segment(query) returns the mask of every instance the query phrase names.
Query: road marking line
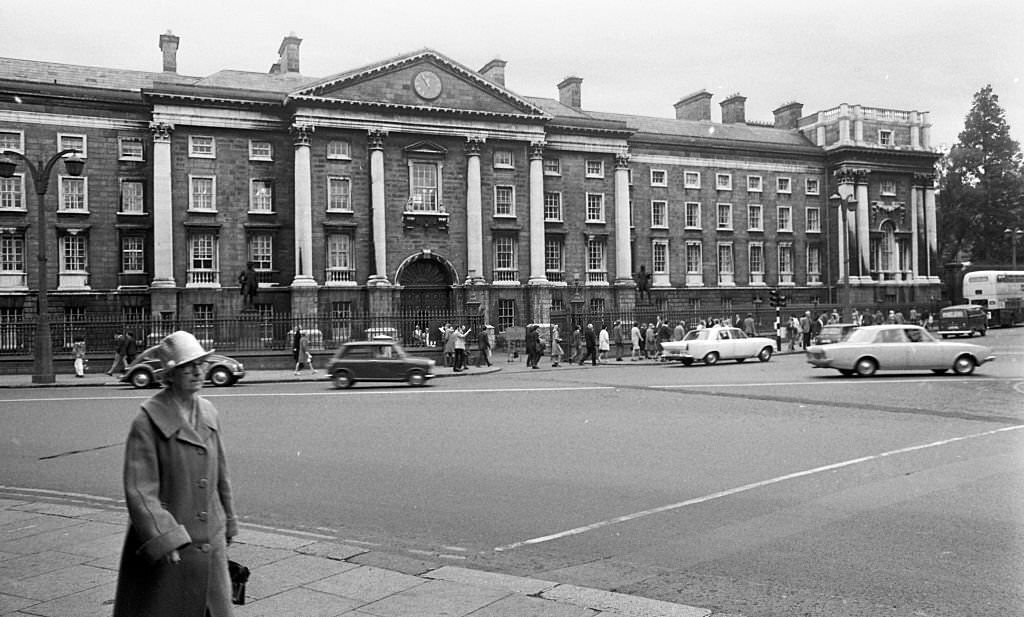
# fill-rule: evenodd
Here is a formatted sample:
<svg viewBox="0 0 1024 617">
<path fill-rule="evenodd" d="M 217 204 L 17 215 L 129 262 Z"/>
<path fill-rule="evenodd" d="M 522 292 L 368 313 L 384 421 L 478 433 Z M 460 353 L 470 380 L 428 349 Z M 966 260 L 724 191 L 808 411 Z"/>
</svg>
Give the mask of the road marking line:
<svg viewBox="0 0 1024 617">
<path fill-rule="evenodd" d="M 776 382 L 748 383 L 721 383 L 660 385 L 645 386 L 652 389 L 729 388 L 748 388 L 753 387 L 762 388 L 766 387 L 810 385 L 814 386 L 844 384 L 862 384 L 866 385 L 889 384 L 899 385 L 910 383 L 950 383 L 991 381 L 1010 381 L 1007 379 L 992 377 L 979 378 L 977 377 L 949 378 L 924 377 L 912 379 L 895 379 L 891 378 L 873 379 L 860 378 L 847 380 L 826 381 Z"/>
<path fill-rule="evenodd" d="M 496 547 L 495 551 L 500 552 L 507 551 L 527 546 L 578 535 L 611 525 L 630 521 L 656 514 L 711 501 L 786 481 L 876 460 L 883 458 L 946 445 L 961 441 L 989 436 L 1005 432 L 1024 429 L 1024 425 L 1016 425 L 969 435 L 942 440 L 930 443 L 907 447 L 818 467 L 744 485 L 676 503 L 662 506 L 601 521 L 552 534 Z"/>
</svg>

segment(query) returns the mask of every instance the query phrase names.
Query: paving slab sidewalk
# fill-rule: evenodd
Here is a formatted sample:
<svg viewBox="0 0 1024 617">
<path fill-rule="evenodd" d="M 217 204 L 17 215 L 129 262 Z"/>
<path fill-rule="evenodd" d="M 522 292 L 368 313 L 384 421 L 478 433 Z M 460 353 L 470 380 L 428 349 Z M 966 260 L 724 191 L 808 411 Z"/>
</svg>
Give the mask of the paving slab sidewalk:
<svg viewBox="0 0 1024 617">
<path fill-rule="evenodd" d="M 245 605 L 234 607 L 239 617 L 709 617 L 711 610 L 578 586 L 419 561 L 290 532 L 248 528 L 244 523 L 236 541 L 229 549 L 230 557 L 252 569 Z M 115 590 L 119 557 L 128 515 L 109 508 L 0 496 L 0 617 L 90 617 L 110 615 Z"/>
</svg>

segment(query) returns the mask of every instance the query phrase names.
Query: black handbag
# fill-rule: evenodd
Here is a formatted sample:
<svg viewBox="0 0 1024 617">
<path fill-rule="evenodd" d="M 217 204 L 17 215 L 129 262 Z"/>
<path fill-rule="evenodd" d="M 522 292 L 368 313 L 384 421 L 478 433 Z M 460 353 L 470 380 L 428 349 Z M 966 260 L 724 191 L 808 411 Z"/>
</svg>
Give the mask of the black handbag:
<svg viewBox="0 0 1024 617">
<path fill-rule="evenodd" d="M 232 603 L 238 605 L 245 605 L 245 596 L 246 584 L 250 576 L 250 569 L 234 561 L 228 560 L 228 566 L 232 587 Z"/>
</svg>

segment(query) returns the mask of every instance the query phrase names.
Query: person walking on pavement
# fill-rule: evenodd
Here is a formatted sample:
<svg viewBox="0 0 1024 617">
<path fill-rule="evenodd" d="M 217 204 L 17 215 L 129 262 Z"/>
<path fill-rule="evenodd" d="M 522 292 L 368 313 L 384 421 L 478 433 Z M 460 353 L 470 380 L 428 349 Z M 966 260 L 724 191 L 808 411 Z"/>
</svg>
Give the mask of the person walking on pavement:
<svg viewBox="0 0 1024 617">
<path fill-rule="evenodd" d="M 551 349 L 552 367 L 559 367 L 563 352 L 562 345 L 561 347 L 562 340 L 560 337 L 560 330 L 558 324 L 552 326 L 551 335 Z"/>
<path fill-rule="evenodd" d="M 218 414 L 212 402 L 198 395 L 205 381 L 204 359 L 209 355 L 191 333 L 178 330 L 162 340 L 157 351 L 164 364 L 160 376 L 165 388 L 144 402 L 132 423 L 125 445 L 123 483 L 130 522 L 121 553 L 112 617 L 177 617 L 183 615 L 232 617 L 231 588 L 226 550 L 238 531 Z"/>
<path fill-rule="evenodd" d="M 595 333 L 593 324 L 588 324 L 584 336 L 586 352 L 579 363 L 581 366 L 585 364 L 586 360 L 590 358 L 593 366 L 597 366 L 598 362 L 597 345 L 597 334 Z"/>
<path fill-rule="evenodd" d="M 525 336 L 525 348 L 527 355 L 527 366 L 533 369 L 537 369 L 539 360 L 541 355 L 540 350 L 539 326 L 536 324 L 529 324 Z"/>
<path fill-rule="evenodd" d="M 294 375 L 298 376 L 303 365 L 308 365 L 312 375 L 315 375 L 317 372 L 313 364 L 313 360 L 308 345 L 308 338 L 300 328 L 296 334 L 297 338 L 296 351 L 296 362 L 294 370 Z"/>
<path fill-rule="evenodd" d="M 615 347 L 616 357 L 616 362 L 621 362 L 623 358 L 624 344 L 624 333 L 621 321 L 617 320 L 613 323 L 613 328 L 611 334 L 612 342 Z"/>
<path fill-rule="evenodd" d="M 747 314 L 743 321 L 742 328 L 745 334 L 751 337 L 756 336 L 756 332 L 755 321 L 751 313 L 747 313 Z"/>
<path fill-rule="evenodd" d="M 583 336 L 579 325 L 575 325 L 571 334 L 570 333 L 569 350 L 569 356 L 566 360 L 571 364 L 577 363 L 582 356 L 583 351 Z"/>
<path fill-rule="evenodd" d="M 452 336 L 454 340 L 454 365 L 453 372 L 460 372 L 468 370 L 468 365 L 466 357 L 467 345 L 467 337 L 469 333 L 469 329 L 465 326 L 460 324 L 458 328 L 453 331 Z"/>
<path fill-rule="evenodd" d="M 455 340 L 453 335 L 454 331 L 452 327 L 449 323 L 446 323 L 442 329 L 442 338 L 445 361 L 445 366 L 455 366 L 454 360 L 455 354 Z"/>
<path fill-rule="evenodd" d="M 598 336 L 598 361 L 603 364 L 607 362 L 607 355 L 610 350 L 610 336 L 605 323 L 602 326 Z"/>
<path fill-rule="evenodd" d="M 127 350 L 127 333 L 123 332 L 115 335 L 115 353 L 113 362 L 106 373 L 111 376 L 117 371 L 123 372 L 124 368 L 129 364 L 125 361 Z"/>
<path fill-rule="evenodd" d="M 491 351 L 492 347 L 491 338 L 493 334 L 493 326 L 485 323 L 484 330 L 478 337 L 478 354 L 476 366 L 480 367 L 481 363 L 485 363 L 488 367 L 492 366 L 491 357 Z"/>
<path fill-rule="evenodd" d="M 655 328 L 653 323 L 648 323 L 645 333 L 644 342 L 645 340 L 644 355 L 645 359 L 649 359 L 652 357 L 656 356 L 657 351 L 656 334 Z"/>
<path fill-rule="evenodd" d="M 800 320 L 800 329 L 802 340 L 802 344 L 805 351 L 810 346 L 812 325 L 811 324 L 811 312 L 809 311 L 805 311 L 804 315 Z"/>
<path fill-rule="evenodd" d="M 86 360 L 86 343 L 84 338 L 81 334 L 75 337 L 72 349 L 74 360 L 74 368 L 76 378 L 84 378 Z"/>
<path fill-rule="evenodd" d="M 138 350 L 137 339 L 132 331 L 127 331 L 125 335 L 126 339 L 125 352 L 125 365 L 126 367 L 132 364 L 138 354 Z"/>
<path fill-rule="evenodd" d="M 641 343 L 642 337 L 638 322 L 634 322 L 630 330 L 631 344 L 631 361 L 635 361 L 639 359 L 641 351 Z"/>
</svg>

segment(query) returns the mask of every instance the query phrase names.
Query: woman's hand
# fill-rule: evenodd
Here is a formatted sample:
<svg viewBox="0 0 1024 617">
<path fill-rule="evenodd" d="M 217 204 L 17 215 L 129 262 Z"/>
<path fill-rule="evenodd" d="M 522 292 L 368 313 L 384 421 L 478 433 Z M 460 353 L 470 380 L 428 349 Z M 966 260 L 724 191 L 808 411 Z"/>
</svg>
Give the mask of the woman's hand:
<svg viewBox="0 0 1024 617">
<path fill-rule="evenodd" d="M 175 565 L 181 562 L 179 551 L 175 549 L 169 552 L 164 558 L 166 562 L 171 565 Z"/>
</svg>

